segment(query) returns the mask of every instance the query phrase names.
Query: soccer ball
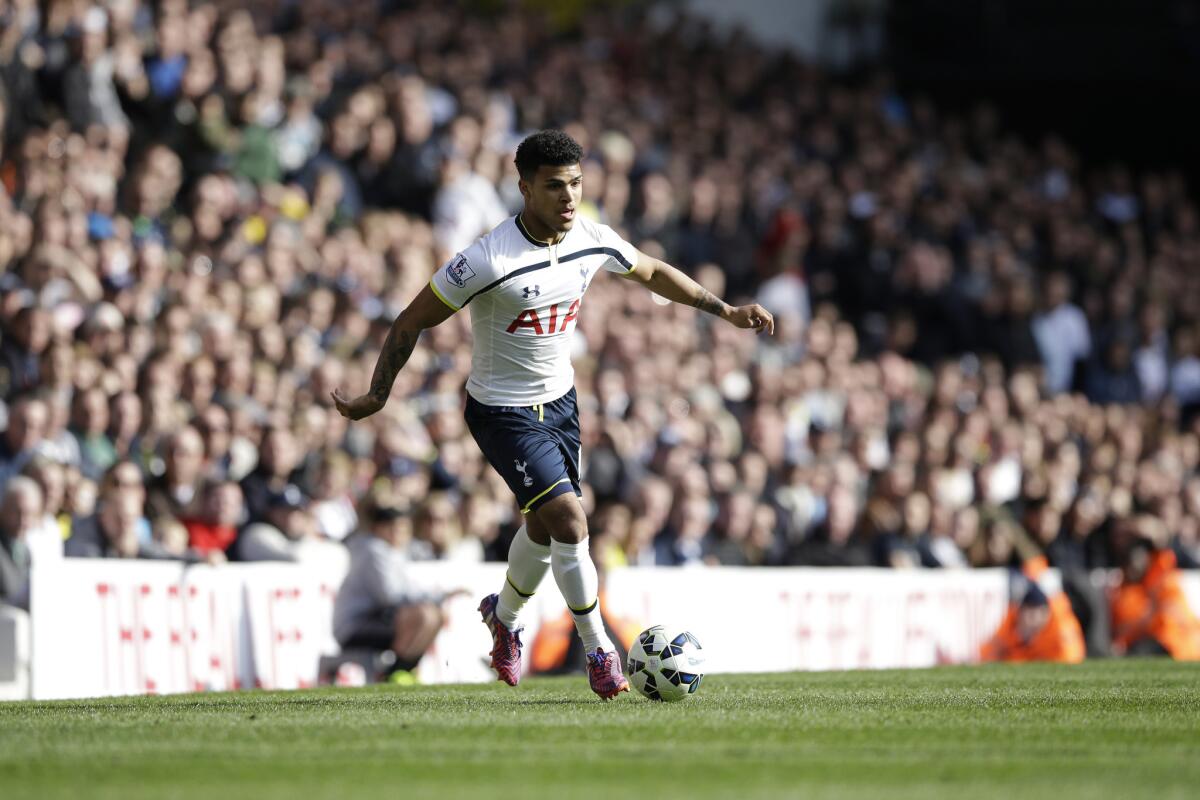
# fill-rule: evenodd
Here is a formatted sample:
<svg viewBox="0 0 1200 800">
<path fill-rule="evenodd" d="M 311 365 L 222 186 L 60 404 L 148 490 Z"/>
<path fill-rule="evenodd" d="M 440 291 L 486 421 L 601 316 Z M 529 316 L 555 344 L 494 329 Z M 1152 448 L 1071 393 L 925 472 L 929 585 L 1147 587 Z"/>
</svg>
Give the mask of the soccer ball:
<svg viewBox="0 0 1200 800">
<path fill-rule="evenodd" d="M 653 626 L 641 633 L 629 651 L 627 665 L 629 680 L 638 691 L 651 700 L 674 702 L 685 699 L 699 690 L 704 671 L 705 655 L 698 640 L 688 631 Z"/>
</svg>

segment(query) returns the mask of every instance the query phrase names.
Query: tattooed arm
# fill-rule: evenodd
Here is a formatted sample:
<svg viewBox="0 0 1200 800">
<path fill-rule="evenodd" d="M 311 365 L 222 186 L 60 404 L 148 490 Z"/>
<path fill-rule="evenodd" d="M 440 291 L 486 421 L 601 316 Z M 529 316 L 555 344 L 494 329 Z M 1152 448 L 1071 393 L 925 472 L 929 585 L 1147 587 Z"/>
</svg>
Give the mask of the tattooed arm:
<svg viewBox="0 0 1200 800">
<path fill-rule="evenodd" d="M 355 398 L 346 398 L 337 388 L 331 393 L 337 410 L 345 417 L 355 421 L 371 415 L 382 409 L 386 403 L 397 375 L 406 363 L 416 345 L 422 330 L 436 326 L 455 312 L 437 297 L 428 285 L 393 322 L 377 361 L 368 393 Z"/>
<path fill-rule="evenodd" d="M 730 306 L 676 268 L 639 251 L 635 268 L 625 277 L 643 284 L 652 291 L 669 300 L 696 308 L 719 317 L 738 327 L 752 329 L 758 332 L 773 333 L 774 323 L 772 315 L 760 305 Z"/>
</svg>

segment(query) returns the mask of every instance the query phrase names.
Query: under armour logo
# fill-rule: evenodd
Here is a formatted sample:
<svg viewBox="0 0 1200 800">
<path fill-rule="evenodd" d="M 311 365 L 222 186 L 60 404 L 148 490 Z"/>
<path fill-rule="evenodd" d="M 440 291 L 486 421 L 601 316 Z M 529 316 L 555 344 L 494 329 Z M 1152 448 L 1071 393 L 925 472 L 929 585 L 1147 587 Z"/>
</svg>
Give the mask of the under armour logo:
<svg viewBox="0 0 1200 800">
<path fill-rule="evenodd" d="M 527 461 L 523 462 L 518 459 L 514 459 L 514 463 L 518 472 L 519 472 L 524 476 L 523 481 L 524 486 L 529 487 L 533 485 L 533 479 L 526 473 Z"/>
<path fill-rule="evenodd" d="M 524 295 L 524 299 L 528 299 L 532 297 L 540 296 L 540 285 L 535 285 L 532 287 L 524 287 L 523 290 Z"/>
</svg>

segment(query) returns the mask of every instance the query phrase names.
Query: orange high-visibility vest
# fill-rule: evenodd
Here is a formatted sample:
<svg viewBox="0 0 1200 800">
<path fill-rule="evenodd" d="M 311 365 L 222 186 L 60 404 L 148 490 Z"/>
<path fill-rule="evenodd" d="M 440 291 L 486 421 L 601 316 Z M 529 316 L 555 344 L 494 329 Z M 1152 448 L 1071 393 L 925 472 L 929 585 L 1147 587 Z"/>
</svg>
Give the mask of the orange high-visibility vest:
<svg viewBox="0 0 1200 800">
<path fill-rule="evenodd" d="M 1018 632 L 1019 602 L 1010 603 L 1002 623 L 992 638 L 981 647 L 980 656 L 981 661 L 1029 662 L 1034 660 L 1062 663 L 1081 663 L 1086 652 L 1082 630 L 1066 596 L 1061 590 L 1048 596 L 1049 616 L 1047 623 L 1028 641 L 1022 639 Z M 1036 582 L 1049 567 L 1045 557 L 1036 557 L 1025 562 L 1022 571 L 1030 580 Z"/>
<path fill-rule="evenodd" d="M 1200 621 L 1190 609 L 1180 584 L 1175 554 L 1168 549 L 1153 554 L 1146 572 L 1141 581 L 1134 583 L 1124 583 L 1117 589 L 1112 602 L 1112 626 L 1115 644 L 1126 649 L 1146 637 L 1152 637 L 1177 660 L 1200 660 Z"/>
</svg>

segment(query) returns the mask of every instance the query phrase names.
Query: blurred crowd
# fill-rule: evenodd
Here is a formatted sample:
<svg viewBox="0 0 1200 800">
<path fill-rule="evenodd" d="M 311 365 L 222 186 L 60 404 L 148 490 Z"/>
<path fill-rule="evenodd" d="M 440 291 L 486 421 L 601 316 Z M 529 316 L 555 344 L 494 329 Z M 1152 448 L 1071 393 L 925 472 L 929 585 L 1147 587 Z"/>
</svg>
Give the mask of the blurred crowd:
<svg viewBox="0 0 1200 800">
<path fill-rule="evenodd" d="M 776 336 L 759 339 L 615 280 L 597 281 L 588 294 L 574 344 L 593 547 L 602 565 L 876 565 L 903 569 L 1009 565 L 1041 552 L 1066 574 L 1121 567 L 1135 581 L 1131 542 L 1148 542 L 1189 568 L 1200 562 L 1200 220 L 1182 175 L 1088 165 L 1053 135 L 1031 144 L 1009 133 L 994 108 L 956 115 L 895 91 L 885 74 L 841 81 L 739 37 L 717 38 L 692 19 L 651 26 L 633 10 L 593 12 L 562 31 L 543 16 L 510 9 L 490 16 L 440 2 L 343 3 L 332 0 L 190 3 L 185 0 L 0 0 L 0 542 L 0 574 L 13 599 L 31 560 L 57 555 L 232 560 L 345 558 L 344 539 L 364 526 L 383 525 L 411 559 L 502 559 L 520 518 L 502 481 L 485 463 L 462 422 L 463 386 L 471 359 L 467 313 L 425 334 L 382 413 L 352 427 L 333 410 L 330 390 L 364 391 L 389 323 L 447 258 L 521 207 L 512 151 L 529 130 L 560 125 L 585 146 L 585 213 L 613 226 L 641 249 L 678 265 L 730 302 L 753 298 L 777 314 Z"/>
</svg>

